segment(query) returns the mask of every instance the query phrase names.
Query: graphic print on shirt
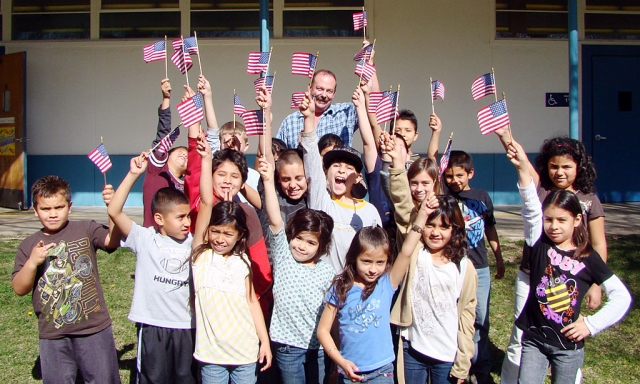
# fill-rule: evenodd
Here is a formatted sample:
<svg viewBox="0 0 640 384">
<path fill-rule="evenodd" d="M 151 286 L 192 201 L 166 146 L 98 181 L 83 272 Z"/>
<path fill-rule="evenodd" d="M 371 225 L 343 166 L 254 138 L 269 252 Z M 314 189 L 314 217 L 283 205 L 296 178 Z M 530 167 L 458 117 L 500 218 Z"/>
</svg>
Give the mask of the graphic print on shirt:
<svg viewBox="0 0 640 384">
<path fill-rule="evenodd" d="M 586 267 L 583 263 L 575 260 L 568 256 L 562 255 L 552 248 L 550 248 L 547 254 L 551 263 L 547 265 L 545 272 L 536 288 L 536 297 L 538 301 L 540 309 L 545 318 L 562 326 L 566 326 L 573 322 L 573 316 L 575 312 L 575 307 L 579 305 L 578 300 L 579 293 L 576 281 L 570 276 L 574 276 Z"/>
<path fill-rule="evenodd" d="M 455 287 L 452 285 L 430 284 L 424 272 L 422 274 L 418 273 L 414 279 L 413 290 L 414 294 L 410 295 L 414 314 L 414 319 L 419 329 L 427 336 L 433 334 L 435 329 L 442 329 L 441 319 L 447 318 L 447 314 L 456 309 L 448 299 Z"/>
<path fill-rule="evenodd" d="M 87 237 L 68 243 L 61 241 L 47 253 L 47 260 L 49 264 L 43 276 L 39 279 L 37 291 L 40 296 L 40 300 L 43 306 L 42 311 L 45 315 L 47 322 L 53 321 L 56 329 L 60 329 L 66 324 L 78 323 L 89 318 L 89 314 L 100 309 L 95 279 L 92 273 L 93 266 L 90 256 L 91 248 L 89 239 Z"/>
<path fill-rule="evenodd" d="M 484 241 L 484 219 L 487 215 L 489 213 L 486 204 L 478 200 L 467 199 L 458 203 L 462 213 L 465 223 L 465 228 L 467 235 L 467 239 L 469 243 L 469 248 L 476 248 L 479 242 Z"/>
<path fill-rule="evenodd" d="M 192 250 L 188 247 L 173 247 L 165 245 L 160 242 L 156 242 L 159 252 L 160 265 L 165 272 L 155 274 L 153 278 L 154 282 L 162 284 L 164 292 L 169 292 L 188 285 L 189 283 L 188 276 L 185 276 L 183 272 L 187 270 L 189 265 L 186 261 Z"/>
<path fill-rule="evenodd" d="M 373 299 L 366 303 L 359 302 L 355 307 L 351 307 L 348 309 L 349 319 L 353 322 L 347 328 L 348 331 L 356 334 L 363 333 L 371 326 L 376 328 L 380 326 L 379 320 L 382 318 L 382 315 L 378 315 L 374 312 L 380 308 L 380 299 Z"/>
</svg>

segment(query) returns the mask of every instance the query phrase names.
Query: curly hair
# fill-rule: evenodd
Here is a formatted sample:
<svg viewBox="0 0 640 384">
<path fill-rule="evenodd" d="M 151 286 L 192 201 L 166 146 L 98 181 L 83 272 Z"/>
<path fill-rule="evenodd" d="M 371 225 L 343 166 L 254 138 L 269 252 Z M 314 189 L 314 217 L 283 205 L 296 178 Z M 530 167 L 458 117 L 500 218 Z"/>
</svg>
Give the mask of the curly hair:
<svg viewBox="0 0 640 384">
<path fill-rule="evenodd" d="M 393 255 L 391 255 L 390 240 L 386 231 L 382 227 L 363 227 L 356 233 L 348 251 L 345 257 L 345 266 L 343 272 L 336 276 L 331 285 L 335 289 L 333 294 L 336 300 L 338 308 L 342 307 L 346 301 L 347 294 L 353 286 L 357 273 L 357 261 L 361 254 L 370 250 L 377 249 L 381 249 L 388 256 L 385 270 L 385 274 L 390 268 L 393 260 Z M 378 280 L 366 285 L 362 291 L 362 300 L 366 300 L 373 292 Z"/>
<path fill-rule="evenodd" d="M 535 161 L 535 167 L 540 179 L 540 185 L 544 188 L 548 190 L 556 188 L 549 176 L 548 164 L 550 159 L 556 156 L 569 156 L 576 164 L 576 178 L 572 185 L 573 189 L 582 192 L 586 194 L 595 192 L 594 182 L 596 177 L 596 171 L 591 157 L 587 152 L 582 142 L 566 137 L 557 137 L 545 140 L 540 148 L 540 152 Z"/>
<path fill-rule="evenodd" d="M 321 256 L 328 254 L 331 242 L 331 236 L 334 226 L 334 221 L 328 214 L 322 211 L 310 209 L 300 209 L 288 221 L 285 230 L 286 235 L 289 242 L 302 232 L 308 232 L 316 235 L 318 240 L 318 249 L 312 261 L 317 262 Z"/>
<path fill-rule="evenodd" d="M 428 224 L 435 220 L 440 219 L 442 225 L 451 227 L 452 231 L 450 241 L 444 246 L 443 255 L 452 262 L 460 269 L 460 262 L 467 252 L 468 246 L 464 220 L 462 213 L 455 198 L 448 195 L 437 195 L 439 207 L 428 216 L 427 223 Z"/>
</svg>

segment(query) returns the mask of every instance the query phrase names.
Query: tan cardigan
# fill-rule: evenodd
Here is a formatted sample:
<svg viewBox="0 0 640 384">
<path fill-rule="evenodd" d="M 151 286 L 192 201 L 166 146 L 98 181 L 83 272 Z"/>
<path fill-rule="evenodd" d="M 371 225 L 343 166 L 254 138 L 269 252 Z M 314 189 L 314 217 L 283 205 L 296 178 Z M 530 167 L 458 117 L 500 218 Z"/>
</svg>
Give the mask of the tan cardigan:
<svg viewBox="0 0 640 384">
<path fill-rule="evenodd" d="M 467 264 L 461 292 L 457 305 L 457 309 L 459 318 L 458 322 L 457 351 L 453 366 L 451 370 L 451 375 L 459 379 L 467 379 L 474 351 L 474 344 L 473 340 L 476 302 L 476 293 L 478 282 L 477 274 L 471 262 L 467 259 Z M 398 229 L 397 236 L 399 249 L 417 214 L 410 192 L 409 184 L 405 169 L 390 168 L 389 173 L 391 198 L 395 207 L 395 218 Z M 399 289 L 398 297 L 391 311 L 391 323 L 403 328 L 412 325 L 412 310 L 410 296 L 410 289 L 416 269 L 418 254 L 423 245 L 419 245 L 414 251 L 411 257 L 409 268 Z M 398 349 L 397 364 L 397 375 L 398 383 L 404 384 L 404 368 L 403 349 L 401 344 Z"/>
</svg>

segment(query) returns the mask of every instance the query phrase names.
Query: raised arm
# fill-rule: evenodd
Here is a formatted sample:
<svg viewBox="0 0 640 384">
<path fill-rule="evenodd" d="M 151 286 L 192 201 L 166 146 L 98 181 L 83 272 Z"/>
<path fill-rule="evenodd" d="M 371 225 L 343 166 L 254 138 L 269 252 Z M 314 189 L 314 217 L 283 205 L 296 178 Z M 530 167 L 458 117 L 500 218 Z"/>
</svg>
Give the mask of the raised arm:
<svg viewBox="0 0 640 384">
<path fill-rule="evenodd" d="M 148 164 L 147 152 L 144 152 L 138 156 L 130 159 L 130 169 L 113 196 L 108 206 L 107 211 L 113 223 L 117 226 L 124 237 L 129 235 L 132 225 L 132 220 L 122 211 L 127 198 L 133 186 L 140 175 L 144 173 Z"/>
<path fill-rule="evenodd" d="M 282 228 L 284 224 L 280 211 L 274 179 L 274 170 L 273 165 L 264 157 L 260 157 L 258 169 L 262 179 L 264 187 L 264 202 L 272 233 L 277 234 Z"/>
<path fill-rule="evenodd" d="M 430 115 L 429 126 L 432 130 L 427 152 L 427 157 L 432 159 L 437 160 L 438 149 L 439 141 L 442 130 L 442 123 L 438 116 L 435 113 Z"/>
<path fill-rule="evenodd" d="M 120 244 L 122 233 L 119 227 L 115 226 L 115 224 L 109 216 L 108 221 L 108 225 L 109 231 L 104 241 L 104 246 L 106 250 L 112 249 L 116 249 Z M 115 192 L 111 183 L 104 186 L 102 193 L 104 203 L 108 207 L 113 198 Z"/>
<path fill-rule="evenodd" d="M 509 144 L 507 157 L 514 165 L 518 173 L 518 185 L 523 203 L 522 214 L 524 221 L 524 231 L 526 243 L 531 246 L 536 242 L 542 233 L 543 226 L 542 211 L 541 204 L 537 196 L 535 185 L 532 178 L 529 173 L 528 165 L 528 160 L 522 147 L 517 142 L 513 141 Z"/>
<path fill-rule="evenodd" d="M 212 171 L 212 159 L 211 148 L 202 135 L 198 139 L 196 150 L 201 159 L 201 167 L 199 187 L 200 201 L 199 213 L 196 220 L 192 248 L 194 249 L 203 243 L 204 240 L 203 235 L 206 231 L 208 227 L 214 202 L 213 192 Z"/>
<path fill-rule="evenodd" d="M 373 172 L 378 157 L 377 150 L 376 141 L 367 116 L 366 103 L 364 94 L 361 88 L 357 87 L 353 93 L 352 100 L 355 106 L 358 117 L 359 130 L 363 143 L 364 161 L 365 167 L 367 172 Z"/>
<path fill-rule="evenodd" d="M 152 143 L 152 148 L 156 147 L 156 144 L 171 132 L 171 114 L 170 103 L 171 85 L 168 78 L 161 81 L 161 87 L 162 101 L 158 111 L 158 122 L 155 140 Z M 149 160 L 154 167 L 162 168 L 168 159 L 168 155 L 164 148 L 158 147 L 149 154 Z"/>
<path fill-rule="evenodd" d="M 514 140 L 511 131 L 510 126 L 504 127 L 497 130 L 495 132 L 504 148 L 507 153 L 509 150 L 509 146 Z M 530 162 L 526 157 L 526 161 L 530 176 L 533 178 L 533 182 L 537 187 L 539 184 L 539 176 L 534 166 Z"/>
<path fill-rule="evenodd" d="M 405 276 L 407 270 L 409 266 L 411 257 L 419 243 L 429 215 L 439 206 L 438 200 L 433 192 L 429 192 L 427 196 L 423 201 L 417 215 L 412 228 L 406 236 L 401 249 L 390 271 L 390 282 L 395 289 Z"/>
<path fill-rule="evenodd" d="M 259 93 L 256 97 L 256 102 L 263 111 L 263 114 L 265 122 L 265 127 L 263 135 L 260 135 L 259 139 L 259 143 L 257 151 L 256 163 L 255 164 L 257 169 L 258 161 L 263 155 L 269 163 L 275 166 L 273 154 L 271 150 L 272 144 L 272 114 L 271 110 L 272 106 L 272 97 L 265 87 L 261 87 Z"/>
</svg>

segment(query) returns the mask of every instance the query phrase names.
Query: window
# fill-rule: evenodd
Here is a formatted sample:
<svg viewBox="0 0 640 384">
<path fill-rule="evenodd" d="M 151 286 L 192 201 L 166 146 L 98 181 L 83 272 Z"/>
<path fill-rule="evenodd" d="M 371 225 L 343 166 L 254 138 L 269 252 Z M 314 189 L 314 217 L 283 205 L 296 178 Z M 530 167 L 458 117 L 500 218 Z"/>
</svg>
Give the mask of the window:
<svg viewBox="0 0 640 384">
<path fill-rule="evenodd" d="M 323 1 L 284 0 L 283 25 L 283 36 L 288 37 L 308 37 L 331 36 L 362 36 L 362 31 L 354 31 L 352 17 L 353 13 L 361 11 L 364 4 L 364 0 Z"/>
<path fill-rule="evenodd" d="M 178 0 L 127 0 L 101 0 L 102 9 L 100 13 L 100 39 L 125 38 L 163 38 L 165 35 L 169 37 L 180 37 L 180 13 Z"/>
<path fill-rule="evenodd" d="M 229 0 L 213 2 L 205 2 L 201 0 L 193 0 L 191 3 L 191 29 L 197 32 L 199 37 L 260 37 L 260 1 L 235 0 Z M 270 12 L 268 25 L 271 31 L 273 22 L 273 12 Z M 273 6 L 271 2 L 268 8 L 272 9 Z"/>
<path fill-rule="evenodd" d="M 586 0 L 585 23 L 585 39 L 609 39 L 632 40 L 640 40 L 640 5 L 637 0 Z"/>
<path fill-rule="evenodd" d="M 11 27 L 13 40 L 36 40 L 59 39 L 88 39 L 90 35 L 90 0 L 67 0 L 49 1 L 27 0 L 13 0 Z"/>
<path fill-rule="evenodd" d="M 567 38 L 568 23 L 567 0 L 545 0 L 541 1 L 525 0 L 496 0 L 496 38 L 532 38 L 563 39 Z"/>
</svg>

